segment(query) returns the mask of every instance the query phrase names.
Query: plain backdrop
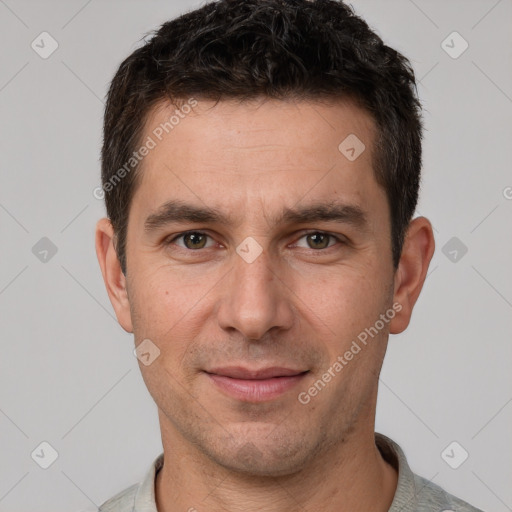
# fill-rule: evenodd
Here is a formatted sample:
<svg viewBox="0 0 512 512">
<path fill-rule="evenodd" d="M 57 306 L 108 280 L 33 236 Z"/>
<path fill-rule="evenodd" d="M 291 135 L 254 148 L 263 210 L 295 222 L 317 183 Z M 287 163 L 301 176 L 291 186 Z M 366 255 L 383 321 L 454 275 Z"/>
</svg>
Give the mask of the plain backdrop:
<svg viewBox="0 0 512 512">
<path fill-rule="evenodd" d="M 0 371 L 0 512 L 67 512 L 90 509 L 142 478 L 152 461 L 162 450 L 155 406 L 143 383 L 133 351 L 133 338 L 118 326 L 103 284 L 94 249 L 94 228 L 105 207 L 92 193 L 100 183 L 100 151 L 103 104 L 108 85 L 122 59 L 137 48 L 143 35 L 176 15 L 202 4 L 188 0 L 92 0 L 52 1 L 0 0 L 0 159 L 1 178 L 0 195 L 0 318 L 1 340 Z M 503 512 L 512 510 L 512 357 L 512 229 L 512 0 L 357 0 L 353 5 L 385 41 L 409 57 L 419 80 L 419 93 L 425 109 L 424 172 L 418 213 L 429 217 L 435 229 L 437 250 L 408 331 L 391 339 L 381 378 L 376 430 L 390 436 L 402 446 L 413 470 L 482 509 Z M 47 59 L 30 45 L 44 36 L 46 52 L 54 42 L 41 32 L 47 32 L 59 46 Z M 446 447 L 459 463 L 466 451 L 469 457 L 455 470 L 446 463 Z M 41 468 L 41 449 L 48 460 L 55 449 L 58 458 L 46 469 Z"/>
</svg>

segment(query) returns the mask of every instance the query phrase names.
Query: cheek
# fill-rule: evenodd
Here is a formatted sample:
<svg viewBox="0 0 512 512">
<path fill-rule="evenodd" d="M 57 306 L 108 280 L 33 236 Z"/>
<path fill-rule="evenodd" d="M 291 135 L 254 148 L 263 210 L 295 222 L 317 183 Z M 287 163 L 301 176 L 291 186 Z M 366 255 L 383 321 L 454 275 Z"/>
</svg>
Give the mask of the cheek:
<svg viewBox="0 0 512 512">
<path fill-rule="evenodd" d="M 381 276 L 369 266 L 365 266 L 364 271 L 351 268 L 330 269 L 325 277 L 317 275 L 306 280 L 302 279 L 298 286 L 297 295 L 300 299 L 302 313 L 312 325 L 317 325 L 321 332 L 325 332 L 329 339 L 330 351 L 338 353 L 362 331 L 367 327 L 371 326 L 388 307 L 389 295 Z"/>
<path fill-rule="evenodd" d="M 159 349 L 158 367 L 171 373 L 173 378 L 182 373 L 193 375 L 194 369 L 184 367 L 190 353 L 195 349 L 196 342 L 212 314 L 213 296 L 212 282 L 204 278 L 204 271 L 199 275 L 195 276 L 178 269 L 170 269 L 167 265 L 149 273 L 141 273 L 133 285 L 134 292 L 130 301 L 135 337 L 138 343 L 144 339 L 150 339 Z M 151 367 L 141 369 L 144 371 L 148 369 L 155 370 Z"/>
<path fill-rule="evenodd" d="M 166 273 L 158 272 L 150 276 L 146 275 L 135 284 L 133 296 L 130 302 L 131 306 L 135 339 L 137 344 L 143 340 L 148 339 L 158 347 L 159 355 L 150 365 L 139 364 L 142 376 L 150 393 L 157 404 L 166 410 L 176 412 L 183 384 L 182 363 L 190 346 L 191 340 L 197 335 L 191 322 L 191 318 L 197 313 L 195 308 L 190 309 L 196 302 L 169 277 Z"/>
<path fill-rule="evenodd" d="M 166 269 L 162 269 L 151 273 L 139 273 L 131 288 L 133 292 L 130 297 L 130 304 L 132 311 L 132 317 L 135 317 L 134 324 L 135 335 L 138 340 L 140 337 L 153 339 L 157 342 L 163 342 L 166 335 L 171 335 L 172 331 L 185 319 L 195 301 L 194 292 L 192 288 L 183 287 L 180 279 Z"/>
</svg>

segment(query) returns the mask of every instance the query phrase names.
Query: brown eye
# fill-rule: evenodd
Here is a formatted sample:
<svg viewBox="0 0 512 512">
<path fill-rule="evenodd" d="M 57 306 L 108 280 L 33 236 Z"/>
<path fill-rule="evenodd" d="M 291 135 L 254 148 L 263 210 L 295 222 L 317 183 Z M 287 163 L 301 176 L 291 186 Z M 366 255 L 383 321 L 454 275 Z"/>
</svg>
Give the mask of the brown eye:
<svg viewBox="0 0 512 512">
<path fill-rule="evenodd" d="M 184 244 L 187 249 L 201 249 L 205 247 L 207 238 L 207 235 L 197 232 L 192 232 L 182 235 Z"/>
<path fill-rule="evenodd" d="M 207 233 L 202 231 L 185 231 L 178 234 L 176 234 L 167 238 L 163 242 L 167 251 L 172 251 L 173 254 L 192 258 L 197 256 L 202 258 L 206 253 L 211 255 L 208 251 L 219 247 L 219 245 L 213 237 Z"/>
<path fill-rule="evenodd" d="M 316 232 L 318 233 L 311 233 L 306 236 L 307 242 L 309 247 L 313 249 L 324 249 L 328 247 L 331 236 L 325 233 Z"/>
</svg>

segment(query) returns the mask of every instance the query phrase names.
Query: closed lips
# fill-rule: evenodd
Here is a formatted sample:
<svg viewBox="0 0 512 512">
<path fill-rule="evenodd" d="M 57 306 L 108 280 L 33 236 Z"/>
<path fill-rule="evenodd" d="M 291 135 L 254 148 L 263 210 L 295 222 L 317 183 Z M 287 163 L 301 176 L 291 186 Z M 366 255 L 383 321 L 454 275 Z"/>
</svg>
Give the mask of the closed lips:
<svg viewBox="0 0 512 512">
<path fill-rule="evenodd" d="M 308 371 L 306 370 L 285 368 L 281 367 L 270 367 L 262 369 L 252 370 L 241 367 L 225 367 L 221 368 L 217 368 L 207 371 L 208 373 L 231 378 L 245 380 L 261 380 L 280 377 L 287 377 L 299 375 Z"/>
</svg>

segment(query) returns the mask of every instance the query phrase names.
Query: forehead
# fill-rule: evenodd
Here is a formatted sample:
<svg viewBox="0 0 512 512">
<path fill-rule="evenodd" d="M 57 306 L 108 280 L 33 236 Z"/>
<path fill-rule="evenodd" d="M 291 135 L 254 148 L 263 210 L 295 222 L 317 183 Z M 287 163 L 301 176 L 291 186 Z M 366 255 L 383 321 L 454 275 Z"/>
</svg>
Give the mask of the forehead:
<svg viewBox="0 0 512 512">
<path fill-rule="evenodd" d="M 364 140 L 367 149 L 371 147 L 375 128 L 373 119 L 368 112 L 351 100 L 342 100 L 323 102 L 288 100 L 258 99 L 249 101 L 225 100 L 216 103 L 208 100 L 196 100 L 189 98 L 176 105 L 163 101 L 157 104 L 148 114 L 144 132 L 148 136 L 152 136 L 158 146 L 170 148 L 174 139 L 173 151 L 179 154 L 190 149 L 190 145 L 180 145 L 184 142 L 194 142 L 193 153 L 199 155 L 213 148 L 246 149 L 256 149 L 258 153 L 265 152 L 278 152 L 280 144 L 285 149 L 295 148 L 300 151 L 299 156 L 303 158 L 308 154 L 318 158 L 319 153 L 332 154 L 342 140 L 352 133 Z"/>
<path fill-rule="evenodd" d="M 136 195 L 149 208 L 155 208 L 172 198 L 193 200 L 217 209 L 237 211 L 252 205 L 269 209 L 273 203 L 292 205 L 307 195 L 327 199 L 348 196 L 362 206 L 369 201 L 378 188 L 372 170 L 372 150 L 375 133 L 374 121 L 366 111 L 350 101 L 316 102 L 271 100 L 267 99 L 248 102 L 233 101 L 183 101 L 182 105 L 195 105 L 192 109 L 161 102 L 152 110 L 145 125 L 143 141 L 152 140 L 154 146 L 140 164 L 141 180 Z"/>
</svg>

